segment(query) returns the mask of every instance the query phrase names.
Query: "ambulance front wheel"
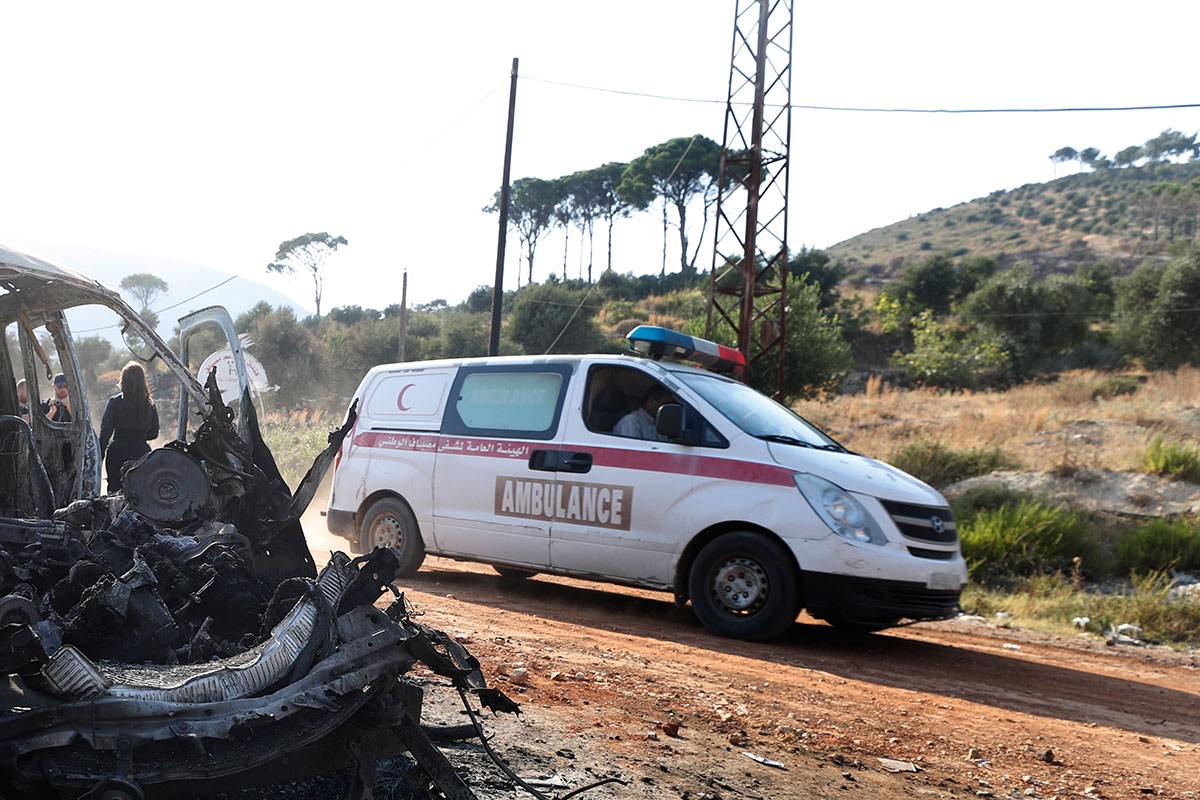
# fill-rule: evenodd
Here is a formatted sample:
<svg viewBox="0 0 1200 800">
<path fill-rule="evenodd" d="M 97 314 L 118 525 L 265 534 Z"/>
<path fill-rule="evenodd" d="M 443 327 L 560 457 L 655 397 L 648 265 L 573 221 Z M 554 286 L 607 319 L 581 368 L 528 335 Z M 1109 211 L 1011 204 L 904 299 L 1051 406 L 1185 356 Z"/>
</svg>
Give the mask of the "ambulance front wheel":
<svg viewBox="0 0 1200 800">
<path fill-rule="evenodd" d="M 689 576 L 689 590 L 694 613 L 701 623 L 718 635 L 750 641 L 762 641 L 778 637 L 792 626 L 801 608 L 801 588 L 791 555 L 779 542 L 763 534 L 742 531 L 724 534 L 707 544 L 695 558 Z"/>
<path fill-rule="evenodd" d="M 397 577 L 409 577 L 416 573 L 424 560 L 425 550 L 416 520 L 408 506 L 397 498 L 387 497 L 374 502 L 363 516 L 360 528 L 360 541 L 363 552 L 369 552 L 377 546 L 386 546 L 395 549 L 398 561 Z"/>
</svg>

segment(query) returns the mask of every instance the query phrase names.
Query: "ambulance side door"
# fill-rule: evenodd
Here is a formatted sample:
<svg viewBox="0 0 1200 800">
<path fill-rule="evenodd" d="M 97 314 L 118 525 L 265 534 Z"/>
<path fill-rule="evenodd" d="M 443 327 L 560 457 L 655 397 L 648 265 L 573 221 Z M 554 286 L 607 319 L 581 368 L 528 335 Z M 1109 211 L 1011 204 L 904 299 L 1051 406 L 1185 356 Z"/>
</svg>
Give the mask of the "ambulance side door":
<svg viewBox="0 0 1200 800">
<path fill-rule="evenodd" d="M 555 456 L 565 400 L 573 369 L 570 362 L 464 365 L 452 386 L 445 410 L 434 473 L 434 526 L 439 552 L 485 561 L 545 569 L 549 564 L 549 540 L 556 472 L 545 468 Z"/>
</svg>

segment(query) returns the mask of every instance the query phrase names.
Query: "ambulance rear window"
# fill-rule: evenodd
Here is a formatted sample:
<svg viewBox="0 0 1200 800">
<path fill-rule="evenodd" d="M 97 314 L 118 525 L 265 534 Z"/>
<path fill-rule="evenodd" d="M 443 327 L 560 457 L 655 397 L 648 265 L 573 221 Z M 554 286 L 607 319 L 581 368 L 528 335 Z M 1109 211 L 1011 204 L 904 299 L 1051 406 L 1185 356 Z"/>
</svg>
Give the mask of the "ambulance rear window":
<svg viewBox="0 0 1200 800">
<path fill-rule="evenodd" d="M 543 439 L 553 438 L 556 430 L 570 370 L 556 366 L 525 367 L 465 369 L 461 371 L 446 414 L 443 432 L 474 435 L 504 435 Z"/>
</svg>

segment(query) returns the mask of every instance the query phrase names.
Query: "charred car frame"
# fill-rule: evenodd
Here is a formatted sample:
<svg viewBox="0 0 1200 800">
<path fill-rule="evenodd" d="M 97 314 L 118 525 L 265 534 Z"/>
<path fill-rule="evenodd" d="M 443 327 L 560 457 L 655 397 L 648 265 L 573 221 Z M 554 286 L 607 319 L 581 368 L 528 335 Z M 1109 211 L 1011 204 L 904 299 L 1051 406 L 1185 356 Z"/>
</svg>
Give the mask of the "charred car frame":
<svg viewBox="0 0 1200 800">
<path fill-rule="evenodd" d="M 407 750 L 420 768 L 421 780 L 451 798 L 476 798 L 420 727 L 421 684 L 405 675 L 418 660 L 457 689 L 466 701 L 504 712 L 517 709 L 501 692 L 487 688 L 476 660 L 451 638 L 416 621 L 392 582 L 396 558 L 384 547 L 355 560 L 336 552 L 318 574 L 298 521 L 353 419 L 329 436 L 329 444 L 293 495 L 261 438 L 248 391 L 236 413 L 225 405 L 213 376 L 202 386 L 156 334 L 116 293 L 70 269 L 0 246 L 0 319 L 18 341 L 19 359 L 0 353 L 0 797 L 184 797 L 266 783 L 346 766 L 355 770 L 350 797 L 369 797 L 376 757 Z M 126 467 L 123 494 L 101 494 L 100 455 L 65 310 L 82 304 L 108 307 L 142 356 L 158 360 L 181 388 L 178 438 Z M 74 412 L 71 422 L 58 425 L 35 412 L 26 420 L 19 412 L 15 383 L 26 377 L 34 410 L 39 379 L 54 369 L 67 375 Z M 224 310 L 208 309 L 199 316 L 233 332 Z M 375 606 L 389 591 L 395 598 L 386 608 Z"/>
</svg>

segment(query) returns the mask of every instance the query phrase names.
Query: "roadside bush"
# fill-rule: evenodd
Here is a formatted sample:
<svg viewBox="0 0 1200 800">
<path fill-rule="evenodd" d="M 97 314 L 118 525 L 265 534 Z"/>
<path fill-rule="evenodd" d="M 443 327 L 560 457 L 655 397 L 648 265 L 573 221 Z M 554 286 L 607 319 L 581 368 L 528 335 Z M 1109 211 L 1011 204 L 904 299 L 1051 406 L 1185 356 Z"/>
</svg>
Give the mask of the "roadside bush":
<svg viewBox="0 0 1200 800">
<path fill-rule="evenodd" d="M 1186 364 L 1200 364 L 1200 316 L 1193 312 L 1200 300 L 1200 253 L 1189 253 L 1164 264 L 1152 261 L 1145 262 L 1132 273 L 1116 282 L 1114 335 L 1118 342 L 1149 369 L 1173 369 Z"/>
<path fill-rule="evenodd" d="M 937 488 L 942 488 L 958 481 L 992 472 L 999 469 L 1015 468 L 1020 465 L 998 448 L 974 449 L 955 451 L 938 442 L 929 440 L 918 440 L 889 454 L 887 462 Z"/>
<path fill-rule="evenodd" d="M 996 342 L 977 334 L 965 334 L 937 321 L 930 310 L 925 310 L 911 321 L 913 348 L 911 352 L 894 354 L 890 362 L 895 366 L 904 369 L 920 384 L 945 388 L 969 388 L 997 382 L 1008 363 L 1007 353 Z"/>
<path fill-rule="evenodd" d="M 1147 473 L 1200 484 L 1200 452 L 1193 448 L 1166 441 L 1163 435 L 1159 434 L 1153 437 L 1142 459 L 1143 470 Z"/>
<path fill-rule="evenodd" d="M 1023 502 L 1029 502 L 1035 499 L 1034 494 L 996 483 L 974 487 L 951 501 L 952 512 L 960 528 L 969 523 L 982 511 L 998 509 L 1007 505 L 1017 505 Z"/>
<path fill-rule="evenodd" d="M 973 579 L 986 585 L 1006 585 L 1020 578 L 1070 572 L 1080 558 L 1083 563 L 1089 563 L 1093 548 L 1086 534 L 1086 526 L 1078 515 L 1065 507 L 1048 505 L 1035 501 L 1022 501 L 1016 504 L 981 510 L 965 524 L 959 525 L 962 549 Z"/>
<path fill-rule="evenodd" d="M 1171 569 L 1188 570 L 1200 569 L 1200 534 L 1192 521 L 1155 519 L 1128 533 L 1119 540 L 1116 547 L 1117 563 L 1123 574 L 1146 573 Z"/>
<path fill-rule="evenodd" d="M 1194 645 L 1200 637 L 1200 598 L 1197 594 L 1175 592 L 1171 577 L 1160 570 L 1148 573 L 1133 576 L 1132 587 L 1127 594 L 1098 595 L 1098 607 L 1092 615 L 1092 623 L 1104 633 L 1122 623 L 1135 623 L 1141 628 L 1140 640 Z"/>
<path fill-rule="evenodd" d="M 1011 614 L 1011 623 L 1065 635 L 1079 632 L 1080 625 L 1074 621 L 1086 619 L 1085 630 L 1104 636 L 1121 623 L 1136 623 L 1141 629 L 1140 639 L 1167 643 L 1176 646 L 1194 646 L 1200 637 L 1200 597 L 1173 591 L 1170 579 L 1160 572 L 1136 576 L 1127 593 L 1105 594 L 1079 590 L 1066 576 L 1037 576 L 1017 581 L 1010 589 L 1000 590 L 971 582 L 964 593 L 961 605 L 972 613 L 992 618 L 998 611 Z"/>
</svg>

